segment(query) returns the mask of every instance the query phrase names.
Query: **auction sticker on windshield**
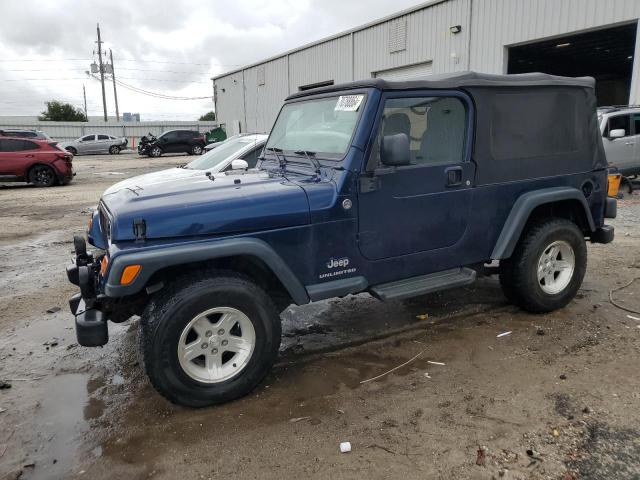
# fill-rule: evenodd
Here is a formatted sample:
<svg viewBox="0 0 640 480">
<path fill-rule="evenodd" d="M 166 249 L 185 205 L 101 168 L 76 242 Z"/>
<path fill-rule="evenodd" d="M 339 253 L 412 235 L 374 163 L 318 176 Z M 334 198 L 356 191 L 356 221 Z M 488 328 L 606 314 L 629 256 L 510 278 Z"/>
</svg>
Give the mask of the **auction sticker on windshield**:
<svg viewBox="0 0 640 480">
<path fill-rule="evenodd" d="M 364 98 L 364 95 L 345 95 L 339 97 L 336 105 L 334 111 L 346 111 L 353 112 L 357 111 L 362 102 Z"/>
</svg>

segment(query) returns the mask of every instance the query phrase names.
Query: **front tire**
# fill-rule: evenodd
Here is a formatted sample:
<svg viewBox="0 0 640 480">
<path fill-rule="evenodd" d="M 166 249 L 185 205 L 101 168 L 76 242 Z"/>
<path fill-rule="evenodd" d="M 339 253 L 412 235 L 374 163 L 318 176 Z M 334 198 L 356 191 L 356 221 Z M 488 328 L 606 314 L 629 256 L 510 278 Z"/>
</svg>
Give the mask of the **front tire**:
<svg viewBox="0 0 640 480">
<path fill-rule="evenodd" d="M 500 261 L 500 283 L 507 298 L 525 310 L 535 313 L 549 312 L 564 307 L 574 298 L 582 283 L 586 271 L 587 261 L 587 249 L 583 234 L 574 222 L 564 219 L 556 218 L 536 224 L 524 233 L 511 258 Z"/>
<path fill-rule="evenodd" d="M 198 155 L 202 154 L 203 150 L 203 148 L 199 145 L 194 145 L 192 148 L 190 153 L 194 155 Z"/>
<path fill-rule="evenodd" d="M 74 147 L 67 147 L 66 150 L 67 151 L 73 155 L 76 156 L 78 152 Z"/>
<path fill-rule="evenodd" d="M 161 156 L 162 155 L 162 151 L 160 147 L 156 146 L 152 147 L 149 153 L 150 156 L 156 158 Z"/>
<path fill-rule="evenodd" d="M 109 153 L 113 155 L 116 155 L 120 153 L 120 147 L 119 147 L 115 145 L 109 148 Z"/>
<path fill-rule="evenodd" d="M 211 271 L 199 277 L 187 276 L 178 279 L 159 295 L 151 300 L 140 321 L 140 343 L 145 369 L 154 387 L 171 402 L 190 407 L 202 407 L 227 402 L 247 394 L 261 382 L 277 358 L 281 335 L 280 319 L 275 306 L 264 290 L 247 278 L 233 272 Z"/>
</svg>

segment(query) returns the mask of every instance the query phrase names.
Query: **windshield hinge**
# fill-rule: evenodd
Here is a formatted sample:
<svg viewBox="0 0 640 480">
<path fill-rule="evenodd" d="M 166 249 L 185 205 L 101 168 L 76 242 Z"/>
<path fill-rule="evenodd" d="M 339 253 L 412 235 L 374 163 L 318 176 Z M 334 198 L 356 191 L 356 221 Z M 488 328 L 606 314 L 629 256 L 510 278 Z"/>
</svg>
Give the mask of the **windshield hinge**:
<svg viewBox="0 0 640 480">
<path fill-rule="evenodd" d="M 375 191 L 379 189 L 380 185 L 380 181 L 379 177 L 375 176 L 361 176 L 359 180 L 359 187 L 360 193 L 367 193 Z"/>
<path fill-rule="evenodd" d="M 134 219 L 133 224 L 133 233 L 136 241 L 144 241 L 146 238 L 146 221 L 143 219 Z"/>
</svg>

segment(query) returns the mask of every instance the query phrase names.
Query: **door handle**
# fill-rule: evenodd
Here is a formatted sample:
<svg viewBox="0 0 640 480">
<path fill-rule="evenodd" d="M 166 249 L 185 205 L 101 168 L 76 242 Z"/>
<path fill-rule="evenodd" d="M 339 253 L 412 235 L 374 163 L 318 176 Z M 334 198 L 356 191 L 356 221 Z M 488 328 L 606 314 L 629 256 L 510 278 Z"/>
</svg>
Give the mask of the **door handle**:
<svg viewBox="0 0 640 480">
<path fill-rule="evenodd" d="M 454 167 L 450 167 L 445 169 L 446 181 L 446 187 L 460 186 L 462 183 L 462 174 L 463 170 L 461 166 L 456 166 Z"/>
<path fill-rule="evenodd" d="M 32 158 L 35 156 L 31 154 L 27 154 L 26 157 L 28 158 Z"/>
<path fill-rule="evenodd" d="M 635 142 L 626 142 L 625 145 L 630 146 L 636 145 L 635 144 Z"/>
</svg>

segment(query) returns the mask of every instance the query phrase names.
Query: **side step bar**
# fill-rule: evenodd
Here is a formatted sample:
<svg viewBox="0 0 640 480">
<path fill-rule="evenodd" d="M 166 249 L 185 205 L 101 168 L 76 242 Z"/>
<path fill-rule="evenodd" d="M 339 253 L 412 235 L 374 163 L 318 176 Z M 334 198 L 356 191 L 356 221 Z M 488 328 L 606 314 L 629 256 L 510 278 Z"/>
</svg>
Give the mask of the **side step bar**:
<svg viewBox="0 0 640 480">
<path fill-rule="evenodd" d="M 476 278 L 476 271 L 468 268 L 457 268 L 430 274 L 414 277 L 407 279 L 374 286 L 369 289 L 370 293 L 375 297 L 383 301 L 402 299 L 421 295 L 441 290 L 467 285 L 473 283 Z"/>
</svg>

